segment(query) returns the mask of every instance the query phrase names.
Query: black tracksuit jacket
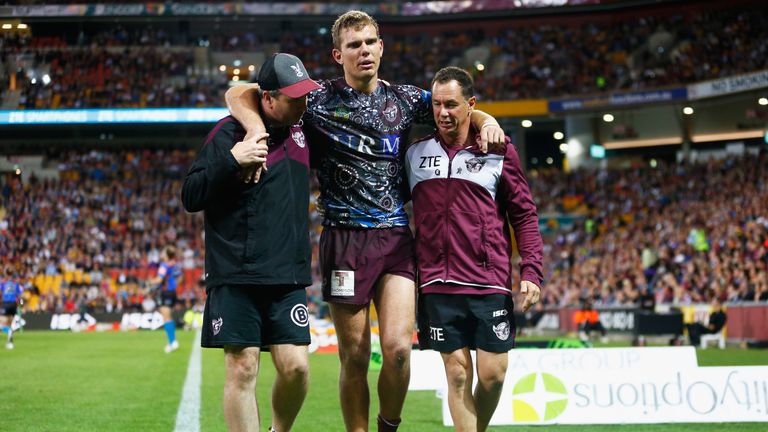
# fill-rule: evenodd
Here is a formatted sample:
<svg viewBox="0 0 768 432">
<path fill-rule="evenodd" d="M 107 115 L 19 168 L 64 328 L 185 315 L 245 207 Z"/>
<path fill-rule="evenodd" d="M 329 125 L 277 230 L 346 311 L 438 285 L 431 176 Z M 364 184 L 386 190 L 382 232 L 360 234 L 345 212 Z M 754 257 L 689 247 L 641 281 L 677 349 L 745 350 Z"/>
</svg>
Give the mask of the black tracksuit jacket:
<svg viewBox="0 0 768 432">
<path fill-rule="evenodd" d="M 268 170 L 263 172 L 258 183 L 245 184 L 240 175 L 241 168 L 231 153 L 232 147 L 244 138 L 245 130 L 232 116 L 221 119 L 209 134 L 197 157 L 186 176 L 182 189 L 182 203 L 188 212 L 204 211 L 206 252 L 205 265 L 207 287 L 226 285 L 294 285 L 303 287 L 311 285 L 311 250 L 309 236 L 309 151 L 300 126 L 268 130 L 270 138 L 267 162 Z"/>
</svg>

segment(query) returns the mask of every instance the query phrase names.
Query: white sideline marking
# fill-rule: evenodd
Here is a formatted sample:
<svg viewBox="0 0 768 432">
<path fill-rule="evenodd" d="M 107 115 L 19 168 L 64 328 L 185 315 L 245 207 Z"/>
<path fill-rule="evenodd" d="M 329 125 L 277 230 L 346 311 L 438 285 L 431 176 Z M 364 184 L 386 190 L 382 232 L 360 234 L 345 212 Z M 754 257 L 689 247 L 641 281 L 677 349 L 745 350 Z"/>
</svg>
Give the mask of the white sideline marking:
<svg viewBox="0 0 768 432">
<path fill-rule="evenodd" d="M 182 392 L 182 398 L 177 413 L 174 432 L 200 432 L 200 426 L 201 379 L 201 333 L 198 329 L 194 340 L 189 362 L 187 373 Z"/>
</svg>

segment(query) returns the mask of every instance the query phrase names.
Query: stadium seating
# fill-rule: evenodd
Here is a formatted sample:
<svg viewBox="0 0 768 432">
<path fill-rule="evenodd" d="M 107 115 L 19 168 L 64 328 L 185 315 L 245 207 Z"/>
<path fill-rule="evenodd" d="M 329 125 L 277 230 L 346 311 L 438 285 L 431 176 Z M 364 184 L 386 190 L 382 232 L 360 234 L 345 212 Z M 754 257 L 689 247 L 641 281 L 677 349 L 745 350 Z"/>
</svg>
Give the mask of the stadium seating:
<svg viewBox="0 0 768 432">
<path fill-rule="evenodd" d="M 714 295 L 731 302 L 768 300 L 768 190 L 764 186 L 764 173 L 768 168 L 768 152 L 755 157 L 735 158 L 689 165 L 663 164 L 654 169 L 579 170 L 568 174 L 553 170 L 529 171 L 530 183 L 541 213 L 571 214 L 578 222 L 571 228 L 546 234 L 545 281 L 542 300 L 547 307 L 576 306 L 581 298 L 592 297 L 596 305 L 636 305 L 640 292 L 650 289 L 659 304 L 682 305 L 707 301 Z M 46 163 L 58 167 L 59 179 L 33 180 L 24 185 L 4 177 L 2 203 L 8 231 L 0 233 L 0 251 L 13 251 L 5 260 L 20 267 L 41 299 L 39 307 L 53 310 L 82 288 L 96 287 L 103 298 L 93 303 L 105 308 L 108 300 L 125 308 L 134 303 L 127 298 L 145 287 L 156 269 L 160 243 L 173 240 L 184 253 L 185 284 L 182 291 L 191 298 L 202 294 L 198 285 L 204 261 L 201 239 L 202 215 L 183 213 L 177 198 L 182 179 L 194 152 L 153 150 L 93 151 L 64 153 Z M 313 284 L 309 298 L 319 302 L 318 241 L 322 218 L 316 206 L 317 184 L 313 180 L 310 218 L 313 247 Z M 24 233 L 26 239 L 46 239 L 47 247 L 36 247 L 29 241 L 17 245 L 8 233 Z M 694 228 L 704 230 L 705 247 L 698 251 L 689 235 Z M 708 182 L 694 182 L 703 177 Z"/>
<path fill-rule="evenodd" d="M 764 6 L 755 8 L 743 6 L 729 10 L 667 15 L 650 14 L 575 23 L 566 19 L 537 24 L 525 19 L 504 21 L 469 21 L 450 31 L 443 26 L 422 25 L 419 33 L 394 31 L 382 33 L 386 48 L 380 76 L 390 81 L 428 87 L 433 73 L 445 65 L 457 65 L 473 70 L 480 100 L 505 100 L 529 98 L 547 98 L 625 90 L 652 89 L 714 79 L 768 68 L 768 11 Z M 65 36 L 0 36 L 0 54 L 21 66 L 15 82 L 21 96 L 7 90 L 9 85 L 1 85 L 0 102 L 20 108 L 155 107 L 221 106 L 231 68 L 220 72 L 216 53 L 267 54 L 275 50 L 291 52 L 300 57 L 315 78 L 329 78 L 341 74 L 330 55 L 331 34 L 319 34 L 313 25 L 282 33 L 218 32 L 214 35 L 173 35 L 149 25 L 142 27 L 116 27 L 108 31 L 74 32 Z M 0 71 L 0 85 L 10 80 Z M 738 43 L 738 53 L 731 48 Z"/>
<path fill-rule="evenodd" d="M 768 158 L 764 149 L 760 155 L 686 164 L 662 163 L 656 168 L 578 170 L 567 174 L 555 169 L 531 170 L 528 177 L 541 215 L 566 216 L 576 222 L 565 230 L 552 221 L 552 232 L 547 234 L 544 303 L 551 308 L 577 304 L 581 298 L 591 297 L 597 305 L 634 305 L 642 292 L 652 291 L 658 304 L 682 305 L 707 301 L 714 296 L 732 302 L 768 301 L 768 191 L 765 186 Z M 510 18 L 502 23 L 491 18 L 421 25 L 416 33 L 406 26 L 389 24 L 383 33 L 385 49 L 381 78 L 427 87 L 434 71 L 450 63 L 472 69 L 481 100 L 510 100 L 599 93 L 625 89 L 657 89 L 768 68 L 768 14 L 765 6 L 735 6 L 728 10 L 671 14 L 627 12 L 612 18 L 590 20 L 555 17 L 539 20 Z M 77 292 L 95 287 L 99 298 L 90 300 L 97 307 L 135 308 L 156 268 L 158 252 L 164 243 L 173 242 L 185 253 L 185 292 L 191 297 L 203 295 L 198 284 L 204 262 L 201 215 L 186 215 L 181 209 L 177 191 L 195 152 L 184 150 L 51 150 L 45 164 L 56 175 L 22 182 L 11 175 L 3 176 L 0 218 L 9 228 L 0 234 L 0 253 L 4 261 L 20 268 L 38 297 L 40 309 L 54 311 L 83 298 Z M 34 28 L 31 36 L 0 35 L 0 105 L 5 109 L 128 107 L 221 107 L 229 76 L 212 60 L 216 54 L 286 51 L 299 55 L 315 78 L 340 76 L 340 67 L 330 59 L 331 35 L 311 25 L 267 34 L 222 29 L 201 45 L 202 33 L 172 34 L 151 24 L 135 23 L 97 30 L 87 25 L 81 33 Z M 316 206 L 317 187 L 314 183 L 311 209 L 314 279 L 309 299 L 319 302 L 317 247 L 322 218 Z"/>
</svg>

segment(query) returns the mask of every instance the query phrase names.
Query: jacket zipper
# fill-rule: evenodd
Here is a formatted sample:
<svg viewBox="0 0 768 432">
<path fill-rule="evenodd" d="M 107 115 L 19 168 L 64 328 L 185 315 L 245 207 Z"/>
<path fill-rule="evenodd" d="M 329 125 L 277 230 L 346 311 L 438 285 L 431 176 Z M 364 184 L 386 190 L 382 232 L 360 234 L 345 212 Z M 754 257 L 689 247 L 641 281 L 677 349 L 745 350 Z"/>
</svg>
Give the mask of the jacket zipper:
<svg viewBox="0 0 768 432">
<path fill-rule="evenodd" d="M 295 199 L 295 194 L 293 182 L 293 177 L 291 171 L 291 166 L 287 144 L 284 142 L 283 144 L 288 174 L 288 181 L 289 187 L 290 199 L 289 203 L 294 203 Z M 293 233 L 293 243 L 296 243 L 297 236 L 296 229 L 296 224 L 291 222 L 292 229 Z M 298 284 L 296 276 L 296 266 L 292 266 L 294 285 Z M 294 252 L 294 260 L 295 258 L 295 250 Z"/>
<path fill-rule="evenodd" d="M 448 169 L 445 186 L 446 190 L 444 194 L 449 196 L 449 201 L 445 208 L 445 218 L 446 228 L 450 220 L 450 208 L 452 204 L 452 200 L 451 198 L 452 194 L 448 194 L 449 190 L 450 183 L 452 171 L 452 162 L 453 158 L 449 156 L 449 160 Z M 444 249 L 445 275 L 443 279 L 447 283 L 449 276 L 449 260 L 448 256 L 449 248 L 449 243 L 448 241 L 449 237 L 448 230 L 449 229 L 444 229 Z M 458 155 L 458 151 L 454 156 Z M 447 156 L 449 154 L 446 150 Z"/>
<path fill-rule="evenodd" d="M 487 263 L 488 259 L 487 252 L 485 248 L 485 237 L 486 235 L 484 227 L 481 226 L 481 245 L 482 252 L 484 256 L 481 256 L 483 269 L 487 270 Z M 446 233 L 445 240 L 445 272 L 446 276 L 445 278 L 447 281 L 448 275 L 448 236 Z M 453 158 L 449 158 L 449 162 L 448 169 L 447 178 L 450 182 L 452 171 L 452 162 Z M 446 210 L 446 224 L 449 219 L 449 214 L 450 202 Z M 455 194 L 448 194 L 448 191 L 446 191 L 446 195 L 448 195 L 449 199 Z M 458 155 L 462 150 L 458 150 L 454 156 L 454 157 Z M 449 185 L 449 182 L 445 183 Z"/>
</svg>

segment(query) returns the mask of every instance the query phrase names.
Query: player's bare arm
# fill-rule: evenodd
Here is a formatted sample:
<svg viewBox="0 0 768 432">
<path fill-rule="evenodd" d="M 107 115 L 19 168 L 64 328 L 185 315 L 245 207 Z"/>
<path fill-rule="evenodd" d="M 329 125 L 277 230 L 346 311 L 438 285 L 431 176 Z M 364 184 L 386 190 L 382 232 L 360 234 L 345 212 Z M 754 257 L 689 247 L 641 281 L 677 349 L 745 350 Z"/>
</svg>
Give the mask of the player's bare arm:
<svg viewBox="0 0 768 432">
<path fill-rule="evenodd" d="M 257 108 L 258 93 L 259 85 L 254 83 L 231 87 L 225 94 L 225 99 L 228 109 L 232 115 L 246 130 L 245 142 L 259 135 L 266 148 L 266 138 L 270 135 L 266 133 L 266 128 Z M 257 164 L 250 164 L 246 166 L 241 163 L 244 168 L 241 174 L 242 179 L 247 183 L 257 183 L 263 170 L 267 170 L 266 161 Z"/>
<path fill-rule="evenodd" d="M 257 106 L 259 85 L 254 83 L 231 87 L 225 94 L 225 100 L 229 111 L 241 124 L 245 128 L 246 132 L 245 140 L 250 138 L 257 133 L 266 133 L 266 128 L 264 123 L 258 112 Z"/>
<path fill-rule="evenodd" d="M 479 145 L 482 152 L 486 153 L 489 147 L 493 149 L 503 149 L 505 145 L 505 134 L 504 132 L 494 117 L 482 111 L 474 109 L 472 112 L 470 119 L 472 124 L 480 133 L 480 140 Z"/>
</svg>

